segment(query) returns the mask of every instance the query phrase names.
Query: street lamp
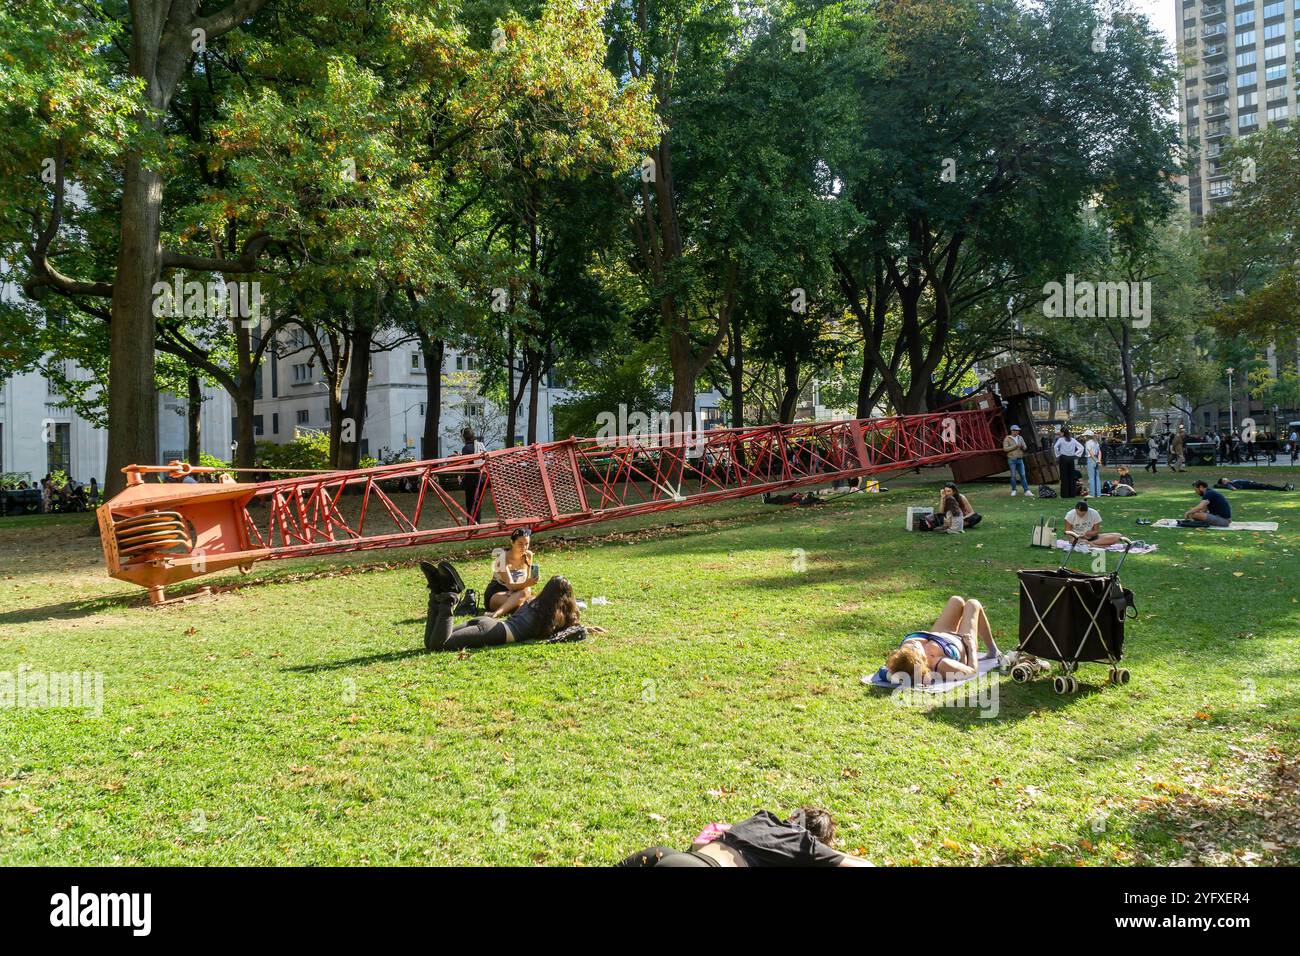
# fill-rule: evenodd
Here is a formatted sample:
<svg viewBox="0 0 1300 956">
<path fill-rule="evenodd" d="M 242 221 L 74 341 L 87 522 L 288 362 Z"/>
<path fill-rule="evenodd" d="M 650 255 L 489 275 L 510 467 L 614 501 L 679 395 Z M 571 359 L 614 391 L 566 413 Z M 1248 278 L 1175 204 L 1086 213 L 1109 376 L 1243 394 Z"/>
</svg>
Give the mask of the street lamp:
<svg viewBox="0 0 1300 956">
<path fill-rule="evenodd" d="M 1233 380 L 1234 368 L 1227 368 L 1229 395 L 1230 433 L 1235 435 L 1235 424 L 1233 400 Z"/>
<path fill-rule="evenodd" d="M 408 420 L 407 416 L 410 410 L 422 404 L 421 402 L 416 402 L 403 410 L 403 449 L 405 454 L 411 447 L 411 442 L 408 431 Z"/>
</svg>

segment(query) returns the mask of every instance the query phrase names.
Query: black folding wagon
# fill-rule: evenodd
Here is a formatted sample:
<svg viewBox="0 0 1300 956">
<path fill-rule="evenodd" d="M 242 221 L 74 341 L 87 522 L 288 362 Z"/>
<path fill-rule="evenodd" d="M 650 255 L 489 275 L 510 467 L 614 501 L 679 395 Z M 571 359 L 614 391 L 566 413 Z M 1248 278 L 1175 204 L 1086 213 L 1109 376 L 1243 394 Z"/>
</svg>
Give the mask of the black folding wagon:
<svg viewBox="0 0 1300 956">
<path fill-rule="evenodd" d="M 1067 566 L 1075 548 L 1073 543 L 1058 568 L 1049 570 L 1019 570 L 1020 592 L 1019 645 L 1004 661 L 1015 681 L 1022 683 L 1051 671 L 1048 661 L 1056 662 L 1061 672 L 1052 679 L 1056 693 L 1073 693 L 1080 687 L 1074 673 L 1082 662 L 1109 664 L 1109 683 L 1122 684 L 1129 682 L 1130 672 L 1121 666 L 1126 618 L 1136 615 L 1133 592 L 1123 587 L 1118 576 L 1132 543 L 1128 540 L 1115 570 L 1101 575 L 1070 570 Z"/>
</svg>

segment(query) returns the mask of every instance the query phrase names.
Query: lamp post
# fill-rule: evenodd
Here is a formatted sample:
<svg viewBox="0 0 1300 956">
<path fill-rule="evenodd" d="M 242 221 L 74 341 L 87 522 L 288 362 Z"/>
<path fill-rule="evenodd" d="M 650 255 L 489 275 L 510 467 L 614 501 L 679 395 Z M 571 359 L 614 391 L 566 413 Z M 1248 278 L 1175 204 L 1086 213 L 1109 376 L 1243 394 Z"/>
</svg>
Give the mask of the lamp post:
<svg viewBox="0 0 1300 956">
<path fill-rule="evenodd" d="M 403 410 L 403 449 L 405 453 L 411 446 L 408 429 L 408 414 L 410 410 L 420 405 L 422 402 L 416 402 Z"/>
<path fill-rule="evenodd" d="M 1229 404 L 1230 426 L 1229 433 L 1235 435 L 1235 423 L 1233 399 L 1233 380 L 1234 368 L 1227 368 L 1229 395 Z"/>
</svg>

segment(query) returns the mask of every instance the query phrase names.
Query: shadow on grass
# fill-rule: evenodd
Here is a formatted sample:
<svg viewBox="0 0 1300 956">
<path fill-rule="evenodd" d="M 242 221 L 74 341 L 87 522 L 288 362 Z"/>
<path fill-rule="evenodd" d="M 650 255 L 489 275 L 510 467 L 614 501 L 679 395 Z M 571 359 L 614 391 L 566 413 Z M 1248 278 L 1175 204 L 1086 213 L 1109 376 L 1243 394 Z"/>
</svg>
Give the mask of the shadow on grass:
<svg viewBox="0 0 1300 956">
<path fill-rule="evenodd" d="M 356 657 L 281 668 L 282 672 L 291 673 L 319 673 L 342 669 L 364 667 L 372 664 L 394 662 L 424 656 L 430 653 L 421 646 L 404 650 L 383 652 Z"/>
<path fill-rule="evenodd" d="M 36 623 L 55 620 L 70 620 L 86 618 L 107 610 L 139 607 L 143 605 L 142 598 L 144 591 L 137 595 L 125 595 L 69 601 L 50 605 L 0 612 L 0 624 L 13 624 Z"/>
</svg>

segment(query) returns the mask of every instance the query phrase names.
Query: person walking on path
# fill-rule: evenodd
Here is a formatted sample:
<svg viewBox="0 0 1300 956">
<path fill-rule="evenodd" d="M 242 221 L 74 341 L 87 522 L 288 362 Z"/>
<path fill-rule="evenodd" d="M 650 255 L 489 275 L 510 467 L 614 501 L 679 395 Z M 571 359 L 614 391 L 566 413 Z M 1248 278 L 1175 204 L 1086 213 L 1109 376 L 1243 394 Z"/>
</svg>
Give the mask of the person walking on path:
<svg viewBox="0 0 1300 956">
<path fill-rule="evenodd" d="M 1170 449 L 1169 466 L 1171 471 L 1185 471 L 1185 446 L 1186 438 L 1184 427 L 1180 425 L 1171 442 Z"/>
</svg>

